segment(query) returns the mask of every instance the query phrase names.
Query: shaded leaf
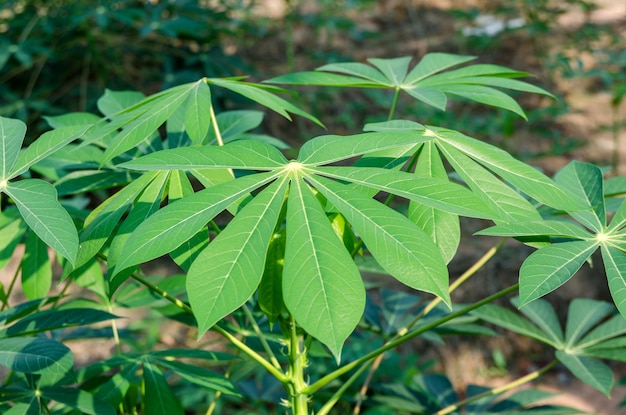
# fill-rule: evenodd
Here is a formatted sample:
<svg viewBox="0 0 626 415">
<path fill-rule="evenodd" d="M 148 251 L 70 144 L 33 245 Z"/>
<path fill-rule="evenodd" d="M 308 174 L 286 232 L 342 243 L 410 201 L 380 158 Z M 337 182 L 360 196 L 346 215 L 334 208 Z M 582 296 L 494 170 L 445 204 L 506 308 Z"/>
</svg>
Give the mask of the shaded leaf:
<svg viewBox="0 0 626 415">
<path fill-rule="evenodd" d="M 172 391 L 162 373 L 160 369 L 149 361 L 145 361 L 143 366 L 144 372 L 143 376 L 144 384 L 144 389 L 143 404 L 145 413 L 152 415 L 184 415 L 184 411 L 181 404 Z"/>
<path fill-rule="evenodd" d="M 26 127 L 25 123 L 19 120 L 4 117 L 0 117 L 0 191 L 3 190 L 4 184 L 3 182 L 11 178 L 9 174 L 16 162 L 26 133 Z"/>
<path fill-rule="evenodd" d="M 601 250 L 610 290 L 614 303 L 622 316 L 626 316 L 626 254 L 622 251 L 606 244 L 602 244 Z"/>
<path fill-rule="evenodd" d="M 30 300 L 45 297 L 48 293 L 52 284 L 52 271 L 48 253 L 47 247 L 34 232 L 29 232 L 26 238 L 24 258 L 22 258 L 22 290 L 25 296 Z"/>
<path fill-rule="evenodd" d="M 580 380 L 605 394 L 608 398 L 614 383 L 613 371 L 606 365 L 597 360 L 588 357 L 569 354 L 563 351 L 557 350 L 556 355 L 557 359 Z"/>
<path fill-rule="evenodd" d="M 18 372 L 62 376 L 70 372 L 73 367 L 73 357 L 69 348 L 56 341 L 40 337 L 36 338 L 28 337 L 17 337 L 0 339 L 0 364 Z"/>
</svg>

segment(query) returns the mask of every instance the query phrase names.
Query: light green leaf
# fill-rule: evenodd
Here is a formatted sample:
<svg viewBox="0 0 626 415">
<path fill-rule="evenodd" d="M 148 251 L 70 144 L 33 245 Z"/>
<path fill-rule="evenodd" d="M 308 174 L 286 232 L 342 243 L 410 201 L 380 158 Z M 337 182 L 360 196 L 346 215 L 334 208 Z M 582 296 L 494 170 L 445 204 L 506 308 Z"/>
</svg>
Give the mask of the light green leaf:
<svg viewBox="0 0 626 415">
<path fill-rule="evenodd" d="M 143 368 L 144 394 L 143 399 L 144 413 L 152 415 L 184 415 L 184 411 L 181 404 L 175 396 L 163 375 L 160 369 L 149 361 L 144 361 Z"/>
<path fill-rule="evenodd" d="M 432 84 L 451 83 L 455 80 L 461 81 L 463 79 L 469 77 L 480 77 L 495 76 L 505 78 L 517 78 L 531 76 L 527 73 L 510 69 L 506 67 L 492 64 L 475 64 L 443 73 L 435 75 L 422 82 L 421 84 Z"/>
<path fill-rule="evenodd" d="M 22 261 L 22 290 L 25 296 L 30 300 L 45 297 L 48 293 L 52 284 L 52 271 L 48 253 L 47 247 L 34 232 L 29 232 L 26 238 L 25 251 Z"/>
<path fill-rule="evenodd" d="M 509 110 L 517 114 L 526 120 L 528 119 L 521 107 L 515 100 L 505 93 L 490 87 L 479 85 L 472 85 L 457 83 L 448 86 L 444 85 L 440 86 L 441 91 L 450 94 L 455 95 L 480 103 Z"/>
<path fill-rule="evenodd" d="M 59 128 L 42 134 L 38 139 L 20 152 L 18 159 L 13 169 L 10 174 L 11 178 L 16 177 L 26 172 L 32 166 L 52 154 L 61 149 L 84 134 L 88 127 L 78 125 Z"/>
<path fill-rule="evenodd" d="M 615 231 L 620 230 L 626 223 L 626 199 L 622 199 L 622 200 L 619 206 L 611 220 L 609 228 L 610 230 Z"/>
<path fill-rule="evenodd" d="M 556 345 L 560 348 L 563 344 L 563 330 L 556 313 L 554 309 L 550 303 L 542 299 L 538 299 L 522 307 L 520 311 L 551 338 L 551 343 Z M 517 307 L 520 307 L 518 296 L 512 300 L 512 304 Z"/>
<path fill-rule="evenodd" d="M 453 147 L 443 143 L 438 143 L 438 147 L 455 170 L 476 195 L 480 197 L 486 205 L 492 209 L 495 214 L 492 219 L 497 223 L 507 223 L 540 220 L 541 216 L 533 206 L 524 198 L 476 162 Z"/>
<path fill-rule="evenodd" d="M 186 109 L 184 123 L 186 131 L 193 143 L 199 144 L 203 142 L 208 133 L 211 121 L 210 113 L 212 104 L 211 97 L 211 91 L 203 78 L 195 83 L 194 87 L 189 95 L 186 105 Z"/>
<path fill-rule="evenodd" d="M 0 339 L 0 364 L 18 372 L 38 374 L 55 375 L 61 377 L 72 371 L 73 365 L 73 357 L 70 349 L 59 342 L 42 337 L 17 337 Z"/>
<path fill-rule="evenodd" d="M 527 258 L 521 266 L 519 279 L 520 285 L 520 307 L 554 290 L 569 280 L 588 259 L 598 246 L 596 241 L 576 241 L 552 244 L 536 251 Z"/>
<path fill-rule="evenodd" d="M 374 66 L 394 85 L 400 85 L 406 77 L 408 72 L 408 68 L 412 58 L 407 56 L 406 57 L 402 57 L 390 59 L 381 59 L 371 58 L 367 61 Z"/>
<path fill-rule="evenodd" d="M 508 78 L 492 76 L 466 76 L 468 77 L 457 78 L 453 78 L 449 81 L 444 81 L 440 84 L 439 82 L 435 81 L 431 83 L 429 80 L 424 83 L 432 86 L 444 84 L 448 82 L 455 85 L 462 84 L 482 85 L 500 88 L 504 88 L 518 91 L 534 93 L 550 96 L 554 96 L 544 89 L 523 81 Z M 524 72 L 520 74 L 526 75 Z"/>
<path fill-rule="evenodd" d="M 88 193 L 103 189 L 126 185 L 138 176 L 128 171 L 94 170 L 78 170 L 65 175 L 59 180 L 54 183 L 55 188 L 60 196 L 82 193 Z"/>
<path fill-rule="evenodd" d="M 269 83 L 293 85 L 313 85 L 327 86 L 372 87 L 380 87 L 379 82 L 366 81 L 364 78 L 333 73 L 318 71 L 316 72 L 297 72 L 279 76 L 263 81 L 265 83 Z"/>
<path fill-rule="evenodd" d="M 111 141 L 104 155 L 104 164 L 117 156 L 133 148 L 151 136 L 187 99 L 193 89 L 195 84 L 186 84 L 169 90 L 164 94 L 142 105 L 143 114 L 126 125 Z"/>
<path fill-rule="evenodd" d="M 183 170 L 217 168 L 233 168 L 245 170 L 272 170 L 287 163 L 286 158 L 274 147 L 262 142 L 251 140 L 240 140 L 220 146 L 185 147 L 155 152 L 125 163 L 120 164 L 119 167 L 136 170 Z"/>
<path fill-rule="evenodd" d="M 277 177 L 277 173 L 261 173 L 247 176 L 206 189 L 176 201 L 161 209 L 152 215 L 135 229 L 124 246 L 123 250 L 126 254 L 117 264 L 117 271 L 133 266 L 169 253 L 193 236 L 212 219 L 232 203 L 253 190 L 264 185 Z"/>
<path fill-rule="evenodd" d="M 475 233 L 477 235 L 504 236 L 518 237 L 525 236 L 552 236 L 568 238 L 587 239 L 593 239 L 594 236 L 580 227 L 570 222 L 551 220 L 545 220 L 541 221 L 534 221 L 505 224 L 498 225 L 484 229 Z"/>
<path fill-rule="evenodd" d="M 143 190 L 141 194 L 136 200 L 132 209 L 118 230 L 110 245 L 107 259 L 109 288 L 109 295 L 112 295 L 116 290 L 128 277 L 130 272 L 119 274 L 123 269 L 117 269 L 117 264 L 120 258 L 127 254 L 123 249 L 132 232 L 151 215 L 158 209 L 162 201 L 169 175 L 168 171 L 161 171 L 153 181 Z"/>
<path fill-rule="evenodd" d="M 208 83 L 231 90 L 232 91 L 256 102 L 276 112 L 291 121 L 290 113 L 304 117 L 323 127 L 323 125 L 318 119 L 295 106 L 287 101 L 268 91 L 267 89 L 274 91 L 283 91 L 277 88 L 271 88 L 261 84 L 256 84 L 226 79 L 211 78 L 206 80 Z"/>
<path fill-rule="evenodd" d="M 26 125 L 22 121 L 15 119 L 0 117 L 0 192 L 4 186 L 4 181 L 11 178 L 9 174 L 15 164 L 26 133 Z"/>
<path fill-rule="evenodd" d="M 435 88 L 427 87 L 416 86 L 414 87 L 410 87 L 402 89 L 408 94 L 414 98 L 434 107 L 442 111 L 446 111 L 447 102 L 447 98 L 446 94 L 439 89 Z"/>
<path fill-rule="evenodd" d="M 127 357 L 124 362 L 118 362 L 121 364 L 113 365 L 107 365 L 109 370 L 117 366 L 122 366 L 119 371 L 112 376 L 105 382 L 99 386 L 95 395 L 99 399 L 107 402 L 112 406 L 117 407 L 121 404 L 129 389 L 132 383 L 136 383 L 137 374 L 140 367 L 139 361 L 131 361 Z M 84 376 L 88 379 L 95 378 L 97 374 L 92 377 Z"/>
<path fill-rule="evenodd" d="M 356 327 L 363 313 L 365 302 L 365 290 L 359 272 L 351 257 L 333 230 L 325 214 L 316 198 L 306 184 L 298 176 L 292 181 L 288 200 L 287 221 L 287 238 L 283 279 L 283 293 L 285 305 L 300 326 L 310 334 L 328 347 L 338 361 L 345 340 Z"/>
<path fill-rule="evenodd" d="M 118 224 L 121 218 L 143 189 L 149 185 L 152 180 L 158 175 L 158 172 L 149 172 L 139 177 L 95 208 L 85 220 L 84 227 L 80 233 L 80 247 L 75 265 L 77 269 L 88 262 L 93 258 L 112 235 L 113 231 Z"/>
<path fill-rule="evenodd" d="M 198 324 L 198 337 L 200 337 L 217 322 L 244 304 L 256 290 L 263 274 L 268 247 L 283 203 L 287 185 L 285 180 L 275 182 L 259 194 L 240 211 L 229 224 L 198 256 L 191 266 L 187 278 L 187 293 Z"/>
<path fill-rule="evenodd" d="M 394 277 L 409 287 L 431 293 L 439 297 L 449 306 L 451 305 L 448 289 L 448 273 L 445 263 L 436 246 L 424 232 L 404 216 L 372 199 L 333 181 L 317 177 L 306 177 L 346 218 L 363 240 L 367 248 L 382 267 Z"/>
<path fill-rule="evenodd" d="M 5 191 L 14 201 L 26 223 L 37 235 L 44 242 L 64 257 L 71 263 L 75 261 L 78 249 L 78 236 L 71 217 L 58 201 L 56 191 L 52 185 L 40 179 L 26 179 L 8 185 Z"/>
<path fill-rule="evenodd" d="M 575 346 L 575 350 L 583 350 L 595 346 L 599 347 L 613 338 L 626 334 L 626 320 L 620 313 L 612 317 L 607 321 L 595 328 L 581 339 Z"/>
<path fill-rule="evenodd" d="M 612 370 L 606 365 L 597 360 L 588 357 L 569 354 L 563 351 L 556 351 L 556 356 L 559 361 L 579 379 L 589 385 L 605 394 L 608 397 L 614 384 L 614 379 Z"/>
<path fill-rule="evenodd" d="M 84 112 L 74 112 L 56 116 L 42 116 L 48 124 L 54 129 L 59 129 L 65 127 L 86 126 L 90 126 L 97 122 L 102 118 L 95 114 Z"/>
<path fill-rule="evenodd" d="M 614 308 L 611 304 L 606 302 L 583 298 L 576 298 L 570 302 L 566 327 L 565 339 L 567 343 L 566 347 L 570 348 L 595 325 L 611 313 L 614 312 Z"/>
<path fill-rule="evenodd" d="M 615 304 L 622 316 L 626 316 L 626 255 L 624 252 L 606 244 L 602 244 L 601 251 L 610 291 Z"/>
<path fill-rule="evenodd" d="M 114 91 L 109 89 L 105 89 L 105 93 L 97 100 L 97 106 L 99 111 L 106 116 L 110 117 L 122 112 L 127 109 L 131 108 L 146 98 L 141 92 L 133 91 Z"/>
<path fill-rule="evenodd" d="M 415 145 L 429 140 L 432 138 L 423 136 L 421 132 L 413 131 L 407 132 L 399 131 L 387 131 L 383 132 L 375 132 L 346 136 L 329 135 L 317 137 L 308 141 L 301 147 L 298 158 L 299 163 L 317 165 L 324 164 L 328 164 L 352 157 L 393 148 Z"/>
<path fill-rule="evenodd" d="M 587 210 L 574 212 L 570 213 L 575 219 L 596 232 L 602 232 L 606 223 L 606 215 L 603 190 L 603 179 L 601 170 L 597 167 L 587 163 L 573 161 L 556 173 L 555 177 L 555 181 L 575 195 L 579 197 L 583 203 L 587 206 Z"/>
<path fill-rule="evenodd" d="M 346 63 L 335 63 L 324 65 L 316 69 L 316 71 L 329 72 L 335 72 L 367 80 L 377 85 L 389 87 L 394 85 L 380 72 L 371 66 L 362 63 L 354 62 L 348 62 Z"/>
<path fill-rule="evenodd" d="M 486 167 L 537 201 L 554 208 L 570 212 L 587 208 L 576 196 L 561 188 L 555 183 L 538 170 L 527 164 L 517 160 L 508 153 L 494 146 L 464 135 L 456 131 L 432 127 L 428 127 L 428 131 L 435 137 L 438 143 L 444 142 L 455 147 L 460 151 Z"/>
<path fill-rule="evenodd" d="M 493 217 L 493 211 L 486 206 L 482 201 L 466 188 L 443 179 L 428 177 L 421 177 L 411 173 L 376 168 L 360 167 L 325 166 L 312 169 L 309 171 L 325 176 L 354 183 L 359 185 L 373 188 L 425 204 L 429 206 L 449 212 L 471 217 L 488 218 Z"/>
<path fill-rule="evenodd" d="M 465 56 L 443 53 L 428 53 L 423 57 L 407 76 L 404 81 L 405 84 L 415 84 L 422 80 L 448 68 L 468 62 L 476 58 L 472 56 Z"/>
<path fill-rule="evenodd" d="M 488 322 L 522 335 L 543 342 L 555 348 L 559 346 L 548 336 L 534 325 L 514 312 L 502 307 L 494 305 L 486 305 L 472 312 L 472 314 Z"/>
<path fill-rule="evenodd" d="M 413 121 L 405 120 L 392 120 L 383 122 L 369 123 L 365 124 L 363 131 L 368 132 L 394 132 L 417 131 L 422 131 L 426 128 L 423 125 Z"/>
</svg>

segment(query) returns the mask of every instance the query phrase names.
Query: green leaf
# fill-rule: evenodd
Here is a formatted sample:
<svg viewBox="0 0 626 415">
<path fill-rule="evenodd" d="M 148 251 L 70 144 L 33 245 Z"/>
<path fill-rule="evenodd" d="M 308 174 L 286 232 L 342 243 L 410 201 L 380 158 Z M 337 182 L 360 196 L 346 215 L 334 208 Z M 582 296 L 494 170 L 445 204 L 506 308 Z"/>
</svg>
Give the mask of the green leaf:
<svg viewBox="0 0 626 415">
<path fill-rule="evenodd" d="M 555 180 L 565 189 L 578 196 L 584 204 L 588 207 L 586 211 L 571 212 L 572 217 L 596 232 L 602 232 L 606 223 L 606 215 L 603 190 L 603 179 L 601 170 L 597 167 L 587 163 L 572 161 L 555 175 Z"/>
<path fill-rule="evenodd" d="M 508 110 L 517 114 L 527 121 L 527 117 L 521 107 L 515 100 L 505 93 L 490 87 L 479 85 L 470 85 L 458 83 L 455 83 L 449 86 L 440 86 L 440 89 L 444 92 L 455 95 L 480 103 Z"/>
<path fill-rule="evenodd" d="M 141 92 L 133 91 L 114 91 L 109 89 L 105 89 L 105 93 L 97 100 L 97 106 L 99 111 L 106 116 L 112 116 L 122 112 L 128 108 L 130 108 L 142 101 L 145 97 Z"/>
<path fill-rule="evenodd" d="M 121 190 L 107 199 L 91 212 L 85 221 L 84 227 L 80 233 L 80 247 L 75 265 L 76 268 L 81 267 L 87 263 L 96 255 L 106 242 L 112 236 L 113 231 L 128 208 L 134 201 L 137 196 L 159 173 L 156 172 L 143 174 Z"/>
<path fill-rule="evenodd" d="M 297 72 L 279 76 L 263 81 L 265 83 L 269 83 L 293 85 L 308 85 L 331 86 L 338 87 L 338 86 L 361 87 L 380 87 L 380 83 L 365 80 L 364 78 L 320 71 L 314 72 Z"/>
<path fill-rule="evenodd" d="M 123 249 L 132 232 L 151 215 L 157 211 L 162 201 L 169 175 L 168 171 L 161 171 L 157 176 L 143 191 L 140 196 L 136 199 L 134 206 L 118 230 L 116 235 L 110 244 L 107 260 L 109 279 L 109 295 L 112 295 L 116 290 L 128 277 L 129 273 L 119 273 L 116 265 L 120 258 L 127 254 Z"/>
<path fill-rule="evenodd" d="M 329 72 L 334 72 L 364 79 L 371 82 L 375 85 L 390 87 L 394 85 L 381 72 L 370 66 L 362 63 L 354 62 L 349 62 L 345 63 L 335 63 L 324 65 L 316 69 L 316 71 Z"/>
<path fill-rule="evenodd" d="M 70 349 L 56 341 L 41 337 L 36 338 L 28 337 L 17 337 L 0 339 L 0 363 L 8 368 L 19 372 L 35 374 L 63 376 L 72 371 L 73 365 L 73 357 Z"/>
<path fill-rule="evenodd" d="M 623 227 L 626 223 L 626 199 L 620 199 L 622 200 L 619 207 L 612 218 L 610 224 L 609 229 L 613 231 L 614 230 L 618 230 Z"/>
<path fill-rule="evenodd" d="M 268 87 L 264 85 L 225 79 L 212 78 L 207 80 L 208 83 L 231 90 L 232 91 L 256 102 L 276 112 L 291 121 L 290 113 L 304 117 L 323 127 L 323 125 L 318 119 L 302 110 L 285 100 L 267 91 Z M 283 91 L 276 88 L 269 88 L 275 91 Z"/>
<path fill-rule="evenodd" d="M 446 94 L 439 89 L 435 88 L 425 87 L 411 87 L 402 89 L 411 96 L 416 99 L 434 107 L 442 111 L 446 111 L 447 102 L 447 98 Z"/>
<path fill-rule="evenodd" d="M 117 265 L 117 271 L 148 261 L 171 252 L 198 232 L 212 219 L 232 203 L 253 190 L 266 184 L 277 177 L 276 173 L 269 172 L 247 176 L 208 188 L 174 202 L 161 209 L 152 215 L 135 229 L 124 246 L 123 251 L 127 254 L 121 258 Z"/>
<path fill-rule="evenodd" d="M 602 244 L 601 251 L 610 291 L 614 302 L 621 315 L 626 317 L 626 254 L 622 251 L 606 244 Z"/>
<path fill-rule="evenodd" d="M 427 133 L 436 138 L 438 144 L 444 142 L 477 161 L 537 201 L 554 208 L 570 212 L 579 210 L 583 210 L 587 207 L 574 195 L 560 187 L 538 170 L 527 164 L 517 160 L 508 153 L 494 146 L 464 135 L 456 131 L 432 127 L 428 127 Z"/>
<path fill-rule="evenodd" d="M 470 158 L 453 147 L 438 143 L 438 147 L 459 175 L 472 190 L 495 214 L 492 218 L 496 223 L 505 223 L 531 221 L 541 219 L 540 215 L 534 207 L 529 202 L 503 182 Z"/>
<path fill-rule="evenodd" d="M 423 125 L 413 121 L 405 120 L 392 120 L 383 122 L 369 123 L 365 124 L 363 131 L 368 132 L 395 132 L 418 131 L 424 131 L 425 127 Z"/>
<path fill-rule="evenodd" d="M 262 142 L 250 140 L 240 140 L 220 146 L 186 147 L 160 151 L 146 155 L 132 161 L 120 164 L 119 167 L 137 170 L 183 170 L 217 168 L 235 168 L 245 170 L 272 170 L 287 163 L 286 158 L 274 147 Z"/>
<path fill-rule="evenodd" d="M 527 258 L 521 266 L 519 279 L 520 285 L 520 307 L 556 289 L 572 277 L 591 255 L 598 246 L 596 241 L 576 241 L 552 244 L 536 251 Z"/>
<path fill-rule="evenodd" d="M 46 399 L 58 402 L 68 407 L 76 409 L 85 414 L 96 415 L 115 415 L 116 412 L 112 406 L 107 403 L 102 401 L 89 392 L 76 388 L 46 388 L 41 390 L 41 395 Z"/>
<path fill-rule="evenodd" d="M 222 375 L 204 368 L 174 360 L 163 360 L 159 359 L 159 365 L 170 369 L 184 380 L 208 389 L 222 392 L 229 395 L 239 395 L 231 381 L 230 381 Z"/>
<path fill-rule="evenodd" d="M 351 257 L 333 230 L 319 203 L 311 191 L 297 175 L 292 181 L 288 199 L 287 222 L 287 239 L 283 277 L 283 294 L 286 307 L 301 327 L 314 337 L 327 346 L 338 361 L 345 340 L 352 332 L 360 320 L 365 306 L 365 290 L 359 272 Z"/>
<path fill-rule="evenodd" d="M 398 57 L 400 58 L 386 59 L 381 59 L 371 58 L 367 61 L 374 66 L 394 85 L 399 85 L 403 82 L 407 75 L 409 65 L 411 61 L 411 57 Z"/>
<path fill-rule="evenodd" d="M 609 339 L 626 334 L 626 321 L 621 314 L 619 314 L 612 317 L 607 321 L 595 328 L 581 339 L 575 346 L 575 350 L 583 350 L 597 345 L 600 346 L 608 341 Z"/>
<path fill-rule="evenodd" d="M 16 162 L 26 133 L 26 126 L 22 121 L 15 119 L 0 117 L 0 192 L 6 183 L 4 182 L 10 178 L 9 174 Z"/>
<path fill-rule="evenodd" d="M 415 84 L 424 79 L 444 70 L 470 61 L 476 58 L 472 56 L 465 56 L 443 53 L 427 53 L 409 73 L 406 77 L 404 81 L 405 84 Z"/>
<path fill-rule="evenodd" d="M 306 142 L 301 148 L 298 157 L 299 163 L 316 165 L 327 164 L 365 154 L 398 147 L 407 147 L 407 149 L 414 145 L 430 140 L 432 138 L 423 136 L 422 132 L 412 131 L 408 132 L 400 131 L 385 131 L 383 132 L 375 132 L 346 136 L 329 135 L 317 137 Z"/>
<path fill-rule="evenodd" d="M 105 163 L 111 160 L 116 156 L 121 154 L 133 148 L 151 136 L 176 110 L 180 106 L 185 102 L 192 91 L 195 84 L 186 84 L 170 89 L 163 94 L 143 104 L 142 108 L 143 114 L 126 125 L 113 139 L 105 151 L 103 163 Z"/>
<path fill-rule="evenodd" d="M 344 181 L 348 181 L 359 185 L 373 188 L 425 204 L 425 205 L 449 212 L 471 217 L 491 218 L 494 214 L 482 201 L 466 188 L 459 185 L 451 183 L 447 180 L 425 176 L 421 177 L 411 173 L 376 168 L 360 167 L 322 166 L 310 170 L 315 173 Z"/>
<path fill-rule="evenodd" d="M 597 323 L 614 311 L 613 305 L 606 302 L 583 298 L 577 298 L 571 301 L 568 311 L 568 317 L 566 327 L 565 339 L 567 343 L 566 347 L 570 348 Z"/>
<path fill-rule="evenodd" d="M 225 143 L 244 138 L 245 137 L 245 133 L 260 126 L 263 120 L 264 113 L 260 111 L 242 110 L 225 111 L 217 115 L 217 121 L 221 135 Z M 215 132 L 210 130 L 207 138 L 206 143 L 211 143 L 216 141 Z"/>
<path fill-rule="evenodd" d="M 71 217 L 58 201 L 56 191 L 52 185 L 40 179 L 28 179 L 8 184 L 5 192 L 13 199 L 26 223 L 37 235 L 44 242 L 64 257 L 71 263 L 75 262 L 78 249 L 78 236 Z"/>
<path fill-rule="evenodd" d="M 556 351 L 556 356 L 558 360 L 580 380 L 605 394 L 608 397 L 613 386 L 614 382 L 613 372 L 608 366 L 594 359 L 588 357 L 569 354 L 563 351 Z"/>
<path fill-rule="evenodd" d="M 87 128 L 87 126 L 74 126 L 64 127 L 47 132 L 43 134 L 34 142 L 20 152 L 18 159 L 10 175 L 11 178 L 16 177 L 26 172 L 32 166 L 50 155 L 63 148 L 70 143 L 83 135 Z"/>
<path fill-rule="evenodd" d="M 8 336 L 18 336 L 34 334 L 46 331 L 107 321 L 118 317 L 112 314 L 97 309 L 81 308 L 68 308 L 66 309 L 52 309 L 38 312 L 29 316 L 23 318 L 11 326 L 1 331 L 0 334 Z"/>
<path fill-rule="evenodd" d="M 534 325 L 514 312 L 502 307 L 494 305 L 486 305 L 472 312 L 472 314 L 488 322 L 522 335 L 543 342 L 557 349 L 558 345 L 552 339 Z"/>
<path fill-rule="evenodd" d="M 498 225 L 484 229 L 475 233 L 477 235 L 504 236 L 518 237 L 525 236 L 552 236 L 568 238 L 585 239 L 592 239 L 594 236 L 580 227 L 570 222 L 551 220 L 544 220 L 540 221 L 535 221 L 504 224 Z"/>
<path fill-rule="evenodd" d="M 270 242 L 266 259 L 265 267 L 258 291 L 258 301 L 260 309 L 267 315 L 271 325 L 285 308 L 284 305 L 282 287 L 282 281 L 286 240 L 286 236 L 284 232 L 274 233 Z"/>
<path fill-rule="evenodd" d="M 203 78 L 196 82 L 186 102 L 186 109 L 184 123 L 186 131 L 193 143 L 198 144 L 202 143 L 208 133 L 211 121 L 210 113 L 212 104 L 211 97 L 211 91 Z"/>
<path fill-rule="evenodd" d="M 21 242 L 26 230 L 25 222 L 20 218 L 14 220 L 7 225 L 1 228 L 0 229 L 2 236 L 0 239 L 0 269 L 3 269 L 12 257 L 16 247 Z"/>
<path fill-rule="evenodd" d="M 97 122 L 102 118 L 95 114 L 84 112 L 74 112 L 56 116 L 44 116 L 45 121 L 54 129 L 59 129 L 65 127 L 86 126 L 90 126 Z"/>
<path fill-rule="evenodd" d="M 563 343 L 563 330 L 554 309 L 550 303 L 542 299 L 538 299 L 522 307 L 521 308 L 521 312 L 551 338 L 551 344 L 555 344 L 560 347 Z M 515 298 L 511 301 L 514 306 L 519 307 L 519 298 Z"/>
<path fill-rule="evenodd" d="M 187 278 L 187 293 L 198 324 L 198 337 L 200 337 L 217 322 L 244 304 L 257 289 L 263 273 L 267 251 L 283 202 L 287 186 L 286 180 L 282 180 L 274 183 L 258 195 L 243 208 L 228 225 L 198 256 L 191 266 Z"/>
<path fill-rule="evenodd" d="M 448 274 L 445 262 L 441 256 L 439 250 L 425 233 L 403 215 L 347 187 L 319 177 L 307 177 L 326 198 L 344 215 L 364 241 L 367 248 L 382 267 L 394 277 L 409 287 L 431 293 L 439 297 L 449 306 L 451 305 L 448 289 Z"/>
<path fill-rule="evenodd" d="M 135 384 L 138 371 L 140 367 L 139 362 L 125 361 L 122 363 L 130 363 L 123 365 L 112 365 L 108 368 L 109 370 L 117 366 L 122 366 L 119 371 L 115 373 L 105 382 L 98 387 L 95 396 L 99 399 L 108 402 L 111 406 L 118 407 L 122 402 L 124 398 L 127 394 L 133 382 Z M 95 378 L 97 374 L 91 377 L 87 377 L 88 379 Z"/>
<path fill-rule="evenodd" d="M 145 361 L 143 366 L 144 372 L 143 376 L 144 386 L 144 394 L 143 399 L 144 413 L 152 415 L 184 415 L 184 411 L 181 404 L 176 397 L 167 383 L 160 369 L 149 361 Z"/>
<path fill-rule="evenodd" d="M 25 251 L 22 261 L 22 291 L 27 298 L 32 300 L 44 297 L 48 294 L 52 284 L 52 271 L 49 257 L 47 247 L 34 232 L 29 232 L 26 238 Z"/>
</svg>

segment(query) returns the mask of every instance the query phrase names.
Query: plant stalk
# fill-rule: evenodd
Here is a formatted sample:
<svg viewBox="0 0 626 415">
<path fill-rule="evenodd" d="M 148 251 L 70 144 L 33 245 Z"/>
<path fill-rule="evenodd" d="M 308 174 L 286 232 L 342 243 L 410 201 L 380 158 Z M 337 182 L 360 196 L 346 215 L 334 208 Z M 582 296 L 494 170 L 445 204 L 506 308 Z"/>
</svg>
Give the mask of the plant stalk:
<svg viewBox="0 0 626 415">
<path fill-rule="evenodd" d="M 529 382 L 538 378 L 554 367 L 559 362 L 555 359 L 547 365 L 542 368 L 528 374 L 507 384 L 497 388 L 492 389 L 466 399 L 442 409 L 433 415 L 447 415 L 466 405 L 484 398 L 502 393 Z"/>
<path fill-rule="evenodd" d="M 301 348 L 302 340 L 301 336 L 297 334 L 297 329 L 295 320 L 292 316 L 290 324 L 289 355 L 289 374 L 290 382 L 286 384 L 293 415 L 308 415 L 308 404 L 309 394 L 304 391 L 307 385 L 304 376 L 304 370 L 307 365 L 307 356 L 308 350 Z"/>
<path fill-rule="evenodd" d="M 392 103 L 389 114 L 388 115 L 388 121 L 393 119 L 394 118 L 396 109 L 399 98 L 400 91 L 401 91 L 400 87 L 396 87 Z"/>
<path fill-rule="evenodd" d="M 449 321 L 466 314 L 482 306 L 490 303 L 513 292 L 519 288 L 519 284 L 517 283 L 494 294 L 482 300 L 472 304 L 456 312 L 450 314 L 420 328 L 385 344 L 379 348 L 358 359 L 351 362 L 323 377 L 307 387 L 303 392 L 310 394 L 314 393 L 342 375 L 365 363 L 383 353 L 394 348 L 408 340 L 435 328 Z"/>
</svg>

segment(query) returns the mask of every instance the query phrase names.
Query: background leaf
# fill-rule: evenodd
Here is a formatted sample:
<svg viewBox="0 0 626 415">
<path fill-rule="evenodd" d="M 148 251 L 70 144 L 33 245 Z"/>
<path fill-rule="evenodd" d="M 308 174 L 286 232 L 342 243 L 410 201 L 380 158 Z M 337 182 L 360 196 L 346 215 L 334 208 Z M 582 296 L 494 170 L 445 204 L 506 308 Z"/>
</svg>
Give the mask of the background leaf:
<svg viewBox="0 0 626 415">
<path fill-rule="evenodd" d="M 24 257 L 22 259 L 22 289 L 25 296 L 30 300 L 45 297 L 48 293 L 52 284 L 52 271 L 47 247 L 34 232 L 29 232 L 26 238 Z"/>
<path fill-rule="evenodd" d="M 10 178 L 9 174 L 17 159 L 26 133 L 26 125 L 20 120 L 3 117 L 0 117 L 0 183 Z"/>
</svg>

